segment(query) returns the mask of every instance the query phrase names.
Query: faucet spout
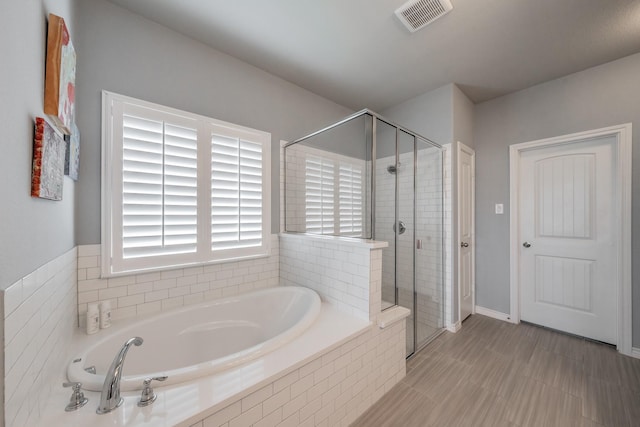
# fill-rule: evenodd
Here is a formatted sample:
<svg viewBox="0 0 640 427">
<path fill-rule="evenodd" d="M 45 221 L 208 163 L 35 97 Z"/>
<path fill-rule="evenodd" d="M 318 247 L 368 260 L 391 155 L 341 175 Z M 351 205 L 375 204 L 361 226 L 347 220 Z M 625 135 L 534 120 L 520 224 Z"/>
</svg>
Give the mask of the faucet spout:
<svg viewBox="0 0 640 427">
<path fill-rule="evenodd" d="M 127 353 L 131 345 L 140 346 L 143 342 L 142 337 L 133 337 L 127 340 L 114 359 L 106 375 L 101 394 L 99 408 L 95 411 L 99 414 L 103 414 L 111 412 L 122 404 L 123 400 L 120 394 L 120 385 L 124 361 Z"/>
</svg>

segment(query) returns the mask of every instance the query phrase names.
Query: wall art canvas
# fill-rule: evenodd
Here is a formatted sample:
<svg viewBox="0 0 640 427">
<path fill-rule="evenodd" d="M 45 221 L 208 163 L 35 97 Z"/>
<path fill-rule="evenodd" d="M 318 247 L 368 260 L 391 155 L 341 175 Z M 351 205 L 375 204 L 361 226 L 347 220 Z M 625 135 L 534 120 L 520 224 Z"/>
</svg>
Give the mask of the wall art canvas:
<svg viewBox="0 0 640 427">
<path fill-rule="evenodd" d="M 37 117 L 35 124 L 35 133 L 33 151 L 33 161 L 31 195 L 37 197 L 53 200 L 62 200 L 63 191 L 64 166 L 65 158 L 66 144 L 62 136 L 43 118 Z"/>
<path fill-rule="evenodd" d="M 75 181 L 78 181 L 79 159 L 79 149 L 80 139 L 79 130 L 73 122 L 71 135 L 65 135 L 64 137 L 66 144 L 66 149 L 64 169 L 64 174 L 68 176 Z"/>
<path fill-rule="evenodd" d="M 54 14 L 49 14 L 45 76 L 44 112 L 59 130 L 62 134 L 71 134 L 75 110 L 75 90 L 76 56 L 64 19 Z"/>
</svg>

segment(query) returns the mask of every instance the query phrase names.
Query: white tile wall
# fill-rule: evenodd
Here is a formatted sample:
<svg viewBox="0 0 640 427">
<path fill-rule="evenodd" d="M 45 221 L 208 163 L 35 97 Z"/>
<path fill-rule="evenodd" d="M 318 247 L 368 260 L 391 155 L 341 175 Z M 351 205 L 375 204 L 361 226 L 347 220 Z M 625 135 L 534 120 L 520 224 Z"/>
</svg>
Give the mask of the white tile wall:
<svg viewBox="0 0 640 427">
<path fill-rule="evenodd" d="M 80 326 L 84 328 L 88 303 L 110 300 L 113 320 L 117 319 L 155 313 L 160 311 L 213 299 L 231 296 L 261 288 L 277 286 L 279 281 L 279 243 L 277 234 L 271 236 L 271 253 L 269 257 L 157 272 L 105 279 L 100 279 L 100 245 L 84 245 L 78 247 L 78 317 Z"/>
<path fill-rule="evenodd" d="M 453 275 L 453 261 L 452 244 L 453 240 L 452 197 L 452 165 L 451 144 L 443 145 L 444 153 L 444 161 L 443 180 L 444 188 L 444 218 L 445 260 L 445 312 L 446 326 L 450 326 L 454 324 L 453 311 L 453 303 L 452 298 L 453 294 Z"/>
<path fill-rule="evenodd" d="M 193 423 L 191 427 L 250 427 L 318 426 L 331 427 L 348 426 L 406 375 L 405 362 L 405 321 L 400 321 L 384 329 L 372 325 L 367 332 L 314 359 L 305 365 L 270 383 L 253 393 L 200 421 Z"/>
<path fill-rule="evenodd" d="M 52 387 L 59 387 L 64 378 L 67 352 L 75 328 L 77 252 L 74 248 L 31 273 L 2 292 L 4 311 L 4 426 L 21 426 L 33 423 L 38 419 L 48 399 Z"/>
<path fill-rule="evenodd" d="M 304 286 L 315 290 L 323 300 L 345 312 L 366 320 L 370 320 L 370 308 L 372 315 L 379 313 L 379 292 L 375 296 L 378 305 L 377 311 L 369 305 L 377 303 L 370 296 L 370 277 L 373 277 L 371 270 L 381 271 L 381 259 L 380 249 L 371 250 L 371 244 L 355 239 L 349 241 L 339 238 L 290 234 L 280 234 L 280 280 L 282 285 Z M 379 280 L 373 284 L 379 287 Z"/>
</svg>

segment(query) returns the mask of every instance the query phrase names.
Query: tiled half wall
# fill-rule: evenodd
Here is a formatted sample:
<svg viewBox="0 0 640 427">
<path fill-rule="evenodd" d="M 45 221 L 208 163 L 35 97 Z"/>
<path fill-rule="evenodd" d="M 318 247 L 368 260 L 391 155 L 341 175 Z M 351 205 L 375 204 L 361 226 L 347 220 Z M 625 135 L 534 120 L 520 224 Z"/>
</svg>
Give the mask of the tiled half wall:
<svg viewBox="0 0 640 427">
<path fill-rule="evenodd" d="M 322 299 L 342 311 L 363 319 L 374 321 L 381 310 L 382 248 L 387 246 L 386 242 L 372 242 L 356 239 L 349 239 L 327 236 L 292 234 L 281 234 L 280 249 L 280 280 L 282 285 L 304 286 L 315 290 Z"/>
<path fill-rule="evenodd" d="M 267 384 L 253 393 L 231 404 L 210 416 L 193 424 L 192 427 L 242 427 L 246 426 L 263 427 L 309 427 L 314 426 L 335 427 L 348 426 L 395 385 L 406 375 L 405 353 L 405 321 L 401 320 L 382 330 L 374 324 L 363 334 L 318 357 L 287 375 Z"/>
<path fill-rule="evenodd" d="M 76 292 L 77 250 L 74 248 L 39 268 L 1 292 L 3 298 L 4 344 L 3 378 L 4 382 L 4 427 L 31 425 L 38 419 L 49 397 L 52 387 L 60 387 L 64 378 L 67 353 L 75 326 Z"/>
<path fill-rule="evenodd" d="M 84 245 L 78 247 L 78 307 L 79 325 L 84 328 L 88 303 L 97 303 L 107 300 L 111 302 L 113 320 L 151 314 L 178 307 L 239 294 L 244 292 L 278 285 L 279 269 L 279 248 L 277 235 L 271 235 L 271 255 L 267 257 L 202 266 L 178 269 L 105 279 L 100 279 L 100 245 Z"/>
<path fill-rule="evenodd" d="M 320 294 L 322 300 L 341 310 L 372 322 L 364 333 L 315 358 L 310 362 L 263 386 L 258 390 L 209 416 L 192 424 L 192 427 L 234 427 L 251 425 L 255 427 L 314 426 L 348 426 L 406 375 L 405 352 L 406 321 L 402 319 L 382 329 L 376 324 L 381 308 L 382 249 L 386 243 L 306 235 L 280 234 L 280 280 L 283 285 L 294 285 L 310 287 Z"/>
</svg>

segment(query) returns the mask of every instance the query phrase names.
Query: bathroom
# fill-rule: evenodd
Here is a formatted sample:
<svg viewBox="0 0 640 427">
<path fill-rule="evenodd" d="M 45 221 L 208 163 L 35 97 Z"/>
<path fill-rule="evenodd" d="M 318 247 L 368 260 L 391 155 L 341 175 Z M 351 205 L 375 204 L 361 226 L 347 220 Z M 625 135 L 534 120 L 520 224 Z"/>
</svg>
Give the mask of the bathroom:
<svg viewBox="0 0 640 427">
<path fill-rule="evenodd" d="M 114 322 L 132 316 L 149 316 L 200 300 L 220 298 L 259 288 L 274 286 L 281 279 L 282 257 L 278 232 L 285 230 L 281 210 L 280 141 L 292 141 L 353 114 L 356 109 L 336 103 L 106 0 L 35 1 L 2 6 L 8 19 L 1 31 L 5 38 L 15 42 L 4 45 L 11 64 L 2 71 L 7 83 L 1 88 L 2 121 L 5 131 L 0 167 L 6 177 L 0 188 L 2 199 L 0 241 L 0 286 L 4 291 L 4 425 L 38 425 L 49 407 L 52 394 L 58 397 L 61 417 L 71 391 L 62 388 L 63 368 L 68 362 L 66 349 L 78 324 L 78 312 L 90 300 L 134 297 L 112 308 Z M 210 268 L 208 284 L 188 295 L 171 295 L 161 284 L 147 291 L 159 293 L 140 299 L 149 283 L 189 282 L 185 269 L 160 272 L 132 281 L 126 276 L 99 281 L 101 229 L 101 94 L 104 90 L 264 131 L 271 134 L 271 256 L 226 270 L 217 263 Z M 580 74 L 532 82 L 540 85 L 474 105 L 465 93 L 470 88 L 443 81 L 442 85 L 416 92 L 415 97 L 376 112 L 443 146 L 459 141 L 476 150 L 476 305 L 498 314 L 509 313 L 509 271 L 501 266 L 509 264 L 509 215 L 494 215 L 496 203 L 509 207 L 508 144 L 636 121 L 639 116 L 637 74 L 640 58 L 632 46 L 625 53 L 611 56 L 608 64 L 589 63 Z M 82 138 L 79 179 L 76 183 L 65 177 L 63 201 L 55 202 L 33 199 L 29 195 L 33 118 L 42 114 L 42 100 L 47 16 L 50 12 L 65 18 L 78 55 L 77 82 L 77 119 Z M 342 413 L 328 415 L 351 421 L 379 398 L 392 383 L 374 388 Z M 444 294 L 442 321 L 451 331 L 459 328 L 456 288 Z M 634 347 L 640 347 L 640 326 L 634 329 Z M 638 174 L 634 167 L 632 196 L 636 196 Z M 357 251 L 381 252 L 382 248 L 359 247 Z M 88 405 L 95 412 L 97 394 L 93 394 Z M 633 307 L 640 307 L 637 291 L 633 293 Z M 404 337 L 401 342 L 389 341 L 390 346 L 406 346 Z M 135 407 L 138 392 L 128 398 Z M 22 397 L 12 401 L 11 389 Z M 401 335 L 394 323 L 393 338 Z M 393 10 L 404 2 L 396 2 L 388 8 Z M 635 150 L 633 160 L 636 164 L 640 150 Z M 36 302 L 30 298 L 42 289 Z M 542 127 L 532 116 L 545 121 Z M 399 350 L 403 362 L 406 348 Z M 636 224 L 632 236 L 639 236 Z M 320 251 L 336 249 L 318 246 Z M 444 183 L 453 178 L 444 174 Z M 368 263 L 381 261 L 374 257 Z"/>
</svg>

